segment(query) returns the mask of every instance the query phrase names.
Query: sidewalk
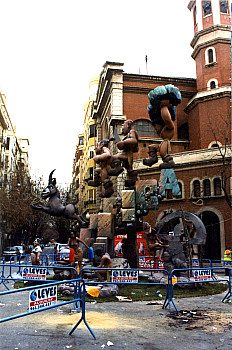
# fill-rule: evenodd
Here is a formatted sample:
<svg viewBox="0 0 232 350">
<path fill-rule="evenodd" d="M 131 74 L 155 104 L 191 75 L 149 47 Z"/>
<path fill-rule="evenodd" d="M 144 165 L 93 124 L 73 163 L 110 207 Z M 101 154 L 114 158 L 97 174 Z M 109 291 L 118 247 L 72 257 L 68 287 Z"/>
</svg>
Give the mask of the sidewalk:
<svg viewBox="0 0 232 350">
<path fill-rule="evenodd" d="M 186 324 L 183 320 L 171 319 L 169 309 L 162 310 L 161 305 L 148 305 L 144 302 L 86 303 L 86 320 L 97 338 L 95 340 L 83 322 L 77 328 L 71 336 L 68 334 L 80 318 L 81 314 L 72 312 L 72 304 L 16 319 L 1 324 L 0 341 L 0 348 L 5 350 L 38 349 L 51 350 L 70 349 L 97 350 L 110 348 L 114 350 L 162 350 L 166 349 L 177 350 L 196 350 L 200 348 L 204 350 L 232 349 L 232 303 L 221 303 L 225 293 L 221 295 L 174 300 L 179 310 L 200 310 L 206 315 L 205 319 Z M 14 314 L 25 312 L 28 306 L 28 296 L 25 292 L 13 295 L 2 296 L 0 300 L 0 310 L 1 318 L 8 317 L 10 312 Z M 1 284 L 0 291 L 5 290 Z"/>
</svg>

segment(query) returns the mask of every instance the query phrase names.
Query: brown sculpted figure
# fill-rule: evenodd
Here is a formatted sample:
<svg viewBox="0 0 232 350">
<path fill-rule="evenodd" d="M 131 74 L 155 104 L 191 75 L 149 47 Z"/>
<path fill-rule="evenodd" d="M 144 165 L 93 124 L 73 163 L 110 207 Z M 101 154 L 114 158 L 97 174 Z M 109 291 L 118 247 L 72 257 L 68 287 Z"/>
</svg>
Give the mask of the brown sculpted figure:
<svg viewBox="0 0 232 350">
<path fill-rule="evenodd" d="M 117 143 L 117 145 L 118 149 L 123 152 L 113 156 L 114 160 L 118 160 L 122 161 L 124 166 L 127 170 L 128 178 L 125 184 L 126 186 L 131 187 L 129 186 L 134 186 L 137 179 L 137 172 L 133 170 L 133 153 L 138 152 L 138 135 L 136 131 L 133 126 L 133 122 L 132 120 L 128 120 L 123 123 L 122 131 L 124 135 L 123 139 Z"/>
<path fill-rule="evenodd" d="M 93 159 L 98 166 L 95 170 L 94 180 L 89 180 L 87 185 L 97 187 L 103 184 L 104 190 L 101 194 L 100 192 L 100 197 L 104 197 L 108 198 L 109 197 L 114 193 L 113 184 L 109 177 L 112 176 L 118 176 L 123 170 L 122 166 L 118 166 L 113 169 L 111 165 L 112 165 L 112 161 L 113 159 L 112 154 L 109 148 L 108 149 L 109 143 L 109 141 L 105 140 L 101 140 L 98 144 L 96 150 L 96 157 L 95 155 Z"/>
<path fill-rule="evenodd" d="M 181 95 L 179 89 L 170 84 L 165 86 L 160 86 L 151 91 L 148 96 L 149 98 L 150 104 L 148 107 L 148 113 L 157 133 L 163 140 L 159 146 L 152 144 L 148 146 L 148 150 L 149 158 L 143 160 L 143 165 L 151 166 L 158 162 L 157 152 L 161 157 L 164 162 L 160 165 L 160 169 L 165 169 L 174 168 L 175 164 L 173 160 L 173 157 L 169 154 L 171 150 L 170 141 L 174 135 L 174 122 L 176 118 L 176 113 L 175 106 L 181 102 Z"/>
<path fill-rule="evenodd" d="M 152 231 L 151 227 L 147 222 L 148 227 L 148 231 L 146 233 L 145 231 L 145 236 L 147 243 L 148 249 L 150 253 L 153 252 L 154 254 L 154 258 L 156 255 L 156 250 L 159 250 L 160 252 L 159 257 L 159 261 L 161 260 L 164 250 L 164 249 L 169 247 L 169 244 L 167 244 L 158 238 L 157 234 L 152 233 Z"/>
</svg>

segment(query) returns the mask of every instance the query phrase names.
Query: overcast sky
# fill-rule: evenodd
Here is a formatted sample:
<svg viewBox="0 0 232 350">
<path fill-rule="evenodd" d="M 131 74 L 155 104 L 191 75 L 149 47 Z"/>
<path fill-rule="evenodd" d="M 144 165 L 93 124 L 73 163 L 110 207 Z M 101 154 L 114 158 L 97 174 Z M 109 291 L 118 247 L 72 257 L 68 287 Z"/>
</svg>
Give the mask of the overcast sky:
<svg viewBox="0 0 232 350">
<path fill-rule="evenodd" d="M 193 37 L 192 15 L 187 8 L 189 0 L 116 0 L 91 0 L 85 1 L 71 0 L 0 0 L 1 18 L 0 23 L 1 43 L 0 66 L 0 84 L 2 92 L 7 95 L 7 106 L 12 122 L 17 128 L 17 136 L 30 139 L 30 161 L 33 173 L 44 177 L 46 183 L 50 171 L 56 168 L 55 174 L 58 183 L 68 184 L 71 179 L 72 167 L 78 133 L 83 132 L 84 105 L 88 97 L 88 89 L 91 78 L 99 75 L 106 60 L 124 63 L 124 71 L 128 73 L 139 73 L 146 74 L 145 55 L 148 55 L 148 74 L 165 76 L 186 77 L 195 77 L 195 63 L 191 56 L 192 50 L 190 43 Z"/>
</svg>

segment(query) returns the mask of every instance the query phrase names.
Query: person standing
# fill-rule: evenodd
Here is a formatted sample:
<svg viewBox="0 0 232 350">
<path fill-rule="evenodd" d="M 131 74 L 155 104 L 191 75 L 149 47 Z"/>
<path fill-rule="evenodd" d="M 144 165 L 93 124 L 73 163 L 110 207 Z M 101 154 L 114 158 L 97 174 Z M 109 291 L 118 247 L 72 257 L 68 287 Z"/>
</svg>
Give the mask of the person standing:
<svg viewBox="0 0 232 350">
<path fill-rule="evenodd" d="M 73 249 L 74 251 L 74 260 L 73 265 L 75 268 L 75 264 L 78 263 L 78 267 L 80 271 L 82 267 L 83 253 L 83 252 L 80 246 L 80 243 L 84 244 L 87 249 L 89 249 L 89 246 L 83 241 L 80 238 L 76 237 L 73 231 L 70 232 L 70 237 L 68 240 L 67 246 Z"/>
<path fill-rule="evenodd" d="M 33 265 L 40 265 L 40 258 L 42 251 L 42 249 L 40 245 L 40 239 L 38 238 L 36 238 L 33 243 L 34 246 L 30 255 L 31 257 L 32 266 Z"/>
<path fill-rule="evenodd" d="M 229 267 L 225 269 L 225 272 L 226 276 L 229 276 L 229 268 L 231 268 L 232 267 L 231 263 L 232 257 L 232 253 L 231 249 L 226 249 L 224 253 L 224 265 Z"/>
<path fill-rule="evenodd" d="M 102 270 L 96 271 L 96 275 L 101 283 L 102 282 L 103 282 L 105 277 L 108 280 L 106 281 L 110 281 L 110 275 L 112 270 L 111 269 L 113 268 L 113 264 L 110 255 L 106 252 L 104 253 L 102 253 L 101 261 L 99 265 L 96 267 L 101 268 L 111 268 L 108 270 Z"/>
</svg>

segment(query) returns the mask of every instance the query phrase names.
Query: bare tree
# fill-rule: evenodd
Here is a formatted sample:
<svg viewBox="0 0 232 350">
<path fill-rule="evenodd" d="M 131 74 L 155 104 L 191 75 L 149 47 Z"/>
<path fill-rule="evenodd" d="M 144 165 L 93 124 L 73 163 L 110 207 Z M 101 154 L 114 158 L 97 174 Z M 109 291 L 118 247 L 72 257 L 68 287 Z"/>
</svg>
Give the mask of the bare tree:
<svg viewBox="0 0 232 350">
<path fill-rule="evenodd" d="M 23 168 L 19 167 L 12 172 L 10 177 L 7 182 L 3 182 L 0 191 L 0 211 L 2 227 L 3 231 L 9 236 L 11 236 L 11 242 L 15 244 L 23 243 L 28 244 L 32 237 L 35 237 L 36 233 L 41 217 L 39 214 L 31 209 L 31 204 L 38 196 L 41 191 L 40 179 L 37 183 L 31 179 L 28 173 Z"/>
<path fill-rule="evenodd" d="M 231 197 L 229 193 L 229 189 L 228 182 L 231 176 L 231 151 L 232 149 L 230 136 L 231 126 L 231 120 L 230 115 L 224 116 L 219 114 L 217 121 L 213 123 L 209 117 L 209 123 L 211 131 L 215 141 L 214 147 L 218 147 L 217 148 L 221 157 L 222 164 L 220 168 L 221 176 L 221 183 L 222 189 L 224 193 L 227 204 L 232 209 Z"/>
</svg>

